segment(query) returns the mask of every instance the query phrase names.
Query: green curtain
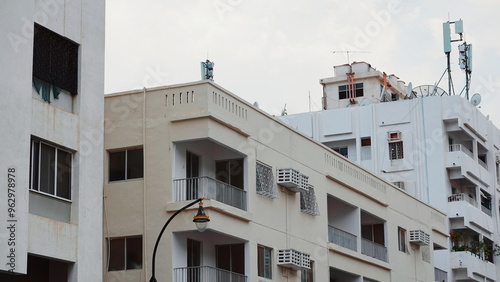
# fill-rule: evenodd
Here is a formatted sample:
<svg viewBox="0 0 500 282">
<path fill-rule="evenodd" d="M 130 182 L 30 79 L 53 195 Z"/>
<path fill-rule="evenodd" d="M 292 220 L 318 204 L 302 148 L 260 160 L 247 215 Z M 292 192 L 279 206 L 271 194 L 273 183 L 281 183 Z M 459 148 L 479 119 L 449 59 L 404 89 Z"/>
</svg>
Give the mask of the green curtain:
<svg viewBox="0 0 500 282">
<path fill-rule="evenodd" d="M 48 83 L 39 79 L 35 77 L 33 77 L 33 86 L 39 95 L 41 90 L 42 99 L 47 102 L 50 103 L 50 91 L 51 87 L 50 83 Z"/>
</svg>

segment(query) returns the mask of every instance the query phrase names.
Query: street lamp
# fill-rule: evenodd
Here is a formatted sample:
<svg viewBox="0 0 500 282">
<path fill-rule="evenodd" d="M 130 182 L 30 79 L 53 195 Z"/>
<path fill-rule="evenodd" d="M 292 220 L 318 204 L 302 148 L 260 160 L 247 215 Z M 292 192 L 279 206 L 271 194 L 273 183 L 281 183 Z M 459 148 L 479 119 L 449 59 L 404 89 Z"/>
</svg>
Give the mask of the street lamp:
<svg viewBox="0 0 500 282">
<path fill-rule="evenodd" d="M 173 218 L 186 209 L 194 204 L 199 203 L 198 213 L 194 216 L 193 221 L 196 225 L 198 230 L 202 233 L 206 228 L 209 221 L 209 216 L 205 214 L 203 207 L 203 202 L 204 197 L 201 197 L 188 204 L 182 208 L 178 210 L 170 217 L 161 230 L 156 241 L 153 252 L 152 261 L 152 275 L 149 282 L 157 282 L 155 275 L 155 266 L 156 254 L 159 243 L 162 236 L 166 228 Z"/>
</svg>

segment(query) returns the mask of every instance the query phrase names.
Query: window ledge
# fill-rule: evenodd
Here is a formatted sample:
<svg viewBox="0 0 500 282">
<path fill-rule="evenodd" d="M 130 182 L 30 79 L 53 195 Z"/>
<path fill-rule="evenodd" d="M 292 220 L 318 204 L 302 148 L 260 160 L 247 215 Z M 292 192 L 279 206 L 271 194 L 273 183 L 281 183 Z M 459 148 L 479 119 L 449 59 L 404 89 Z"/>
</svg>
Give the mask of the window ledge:
<svg viewBox="0 0 500 282">
<path fill-rule="evenodd" d="M 35 190 L 29 189 L 30 193 L 35 193 L 46 197 L 49 198 L 63 202 L 68 204 L 72 204 L 72 200 L 67 199 L 55 196 L 55 195 L 50 194 Z"/>
<path fill-rule="evenodd" d="M 204 199 L 203 202 L 205 210 L 214 210 L 242 220 L 248 222 L 253 221 L 253 214 L 247 211 L 242 210 L 220 202 L 210 199 Z M 166 208 L 166 212 L 175 212 L 183 207 L 191 201 L 184 201 L 180 202 L 173 202 L 167 203 Z M 198 208 L 196 204 L 191 207 L 187 210 L 194 210 Z"/>
</svg>

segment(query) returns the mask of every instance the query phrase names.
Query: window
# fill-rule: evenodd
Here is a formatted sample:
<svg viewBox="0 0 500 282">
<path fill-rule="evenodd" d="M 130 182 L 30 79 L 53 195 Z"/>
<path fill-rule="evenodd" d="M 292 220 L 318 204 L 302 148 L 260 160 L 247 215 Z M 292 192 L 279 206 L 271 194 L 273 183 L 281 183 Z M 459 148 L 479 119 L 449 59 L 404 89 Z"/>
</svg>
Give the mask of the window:
<svg viewBox="0 0 500 282">
<path fill-rule="evenodd" d="M 30 164 L 31 168 L 30 179 L 30 189 L 45 194 L 68 200 L 71 200 L 71 181 L 72 167 L 72 153 L 44 142 L 37 140 L 31 140 L 31 157 Z"/>
<path fill-rule="evenodd" d="M 365 138 L 361 138 L 361 146 L 371 146 L 371 137 L 367 137 Z"/>
<path fill-rule="evenodd" d="M 243 189 L 243 176 L 244 172 L 243 165 L 243 159 L 232 159 L 230 160 L 216 161 L 216 179 L 223 182 L 231 185 L 238 188 Z"/>
<path fill-rule="evenodd" d="M 216 245 L 216 267 L 220 269 L 226 270 L 230 272 L 241 274 L 245 274 L 245 267 L 244 244 L 242 243 L 238 244 Z M 238 278 L 234 277 L 235 281 Z"/>
<path fill-rule="evenodd" d="M 406 252 L 407 251 L 406 246 L 406 230 L 400 227 L 398 227 L 398 247 L 399 251 L 404 252 Z"/>
<path fill-rule="evenodd" d="M 108 271 L 130 270 L 133 269 L 142 269 L 142 235 L 137 237 L 109 238 L 108 241 L 109 246 L 108 247 L 109 262 Z"/>
<path fill-rule="evenodd" d="M 312 261 L 310 261 L 310 269 L 302 269 L 301 272 L 301 282 L 312 282 L 314 281 L 313 276 L 314 262 Z"/>
<path fill-rule="evenodd" d="M 139 149 L 135 149 L 125 150 L 119 151 L 109 152 L 109 181 L 116 181 L 143 178 L 143 149 L 141 148 Z"/>
<path fill-rule="evenodd" d="M 399 141 L 395 142 L 390 142 L 389 145 L 389 159 L 391 160 L 402 159 L 403 157 L 403 141 Z"/>
<path fill-rule="evenodd" d="M 278 196 L 277 185 L 274 178 L 272 167 L 260 162 L 256 162 L 256 190 L 258 194 L 265 196 L 269 198 L 277 198 Z"/>
<path fill-rule="evenodd" d="M 332 148 L 332 150 L 342 155 L 347 158 L 348 156 L 348 147 L 335 147 L 337 148 Z"/>
<path fill-rule="evenodd" d="M 270 279 L 272 279 L 272 263 L 271 259 L 272 255 L 272 249 L 262 246 L 258 245 L 258 276 Z"/>
<path fill-rule="evenodd" d="M 42 96 L 45 101 L 50 103 L 50 91 L 51 87 L 55 99 L 57 100 L 62 88 L 63 89 L 74 95 L 77 94 L 78 82 L 78 44 L 40 25 L 35 24 L 34 29 L 33 62 L 33 83 L 39 94 L 42 90 Z"/>
<path fill-rule="evenodd" d="M 339 97 L 339 99 L 345 99 L 349 98 L 348 87 L 348 85 L 342 85 L 338 87 Z M 363 83 L 358 83 L 354 84 L 354 96 L 357 97 L 361 97 L 364 95 L 363 90 Z"/>
</svg>

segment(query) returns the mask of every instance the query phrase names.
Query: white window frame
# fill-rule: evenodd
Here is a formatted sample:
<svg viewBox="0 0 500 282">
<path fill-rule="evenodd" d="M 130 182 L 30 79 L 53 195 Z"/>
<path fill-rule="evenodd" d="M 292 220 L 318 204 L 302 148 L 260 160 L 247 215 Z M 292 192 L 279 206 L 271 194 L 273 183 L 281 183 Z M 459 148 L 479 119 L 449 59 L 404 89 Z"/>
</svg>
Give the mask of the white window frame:
<svg viewBox="0 0 500 282">
<path fill-rule="evenodd" d="M 73 182 L 73 152 L 52 144 L 38 139 L 34 138 L 31 139 L 30 168 L 30 183 L 29 187 L 30 191 L 58 199 L 64 201 L 68 202 L 72 202 Z M 54 158 L 56 166 L 54 170 L 54 194 L 43 191 L 40 190 L 40 186 L 41 172 L 40 174 L 41 167 L 42 157 L 41 159 L 42 149 L 41 151 L 42 144 L 51 147 L 55 149 Z M 58 196 L 58 185 L 57 181 L 58 175 L 57 176 L 58 171 L 57 167 L 58 157 L 58 151 L 62 151 L 69 154 L 71 158 L 70 163 L 71 167 L 69 169 L 70 177 L 69 198 L 66 198 Z M 38 164 L 33 163 L 35 151 L 34 149 L 37 144 L 38 146 Z M 38 187 L 34 188 L 33 185 L 33 181 L 35 177 L 34 170 L 37 169 L 37 179 Z"/>
<path fill-rule="evenodd" d="M 406 241 L 407 239 L 407 234 L 408 234 L 407 230 L 401 227 L 398 227 L 398 250 L 402 252 L 406 253 L 407 249 Z"/>
<path fill-rule="evenodd" d="M 263 250 L 262 255 L 263 253 L 263 257 L 259 256 L 259 252 L 257 253 L 258 265 L 258 269 L 261 262 L 262 264 L 262 269 L 263 273 L 258 273 L 258 276 L 263 278 L 272 279 L 272 257 L 273 249 L 262 245 L 258 245 L 257 248 L 262 248 Z M 266 251 L 268 255 L 266 258 Z M 263 276 L 260 275 L 262 274 Z"/>
</svg>

